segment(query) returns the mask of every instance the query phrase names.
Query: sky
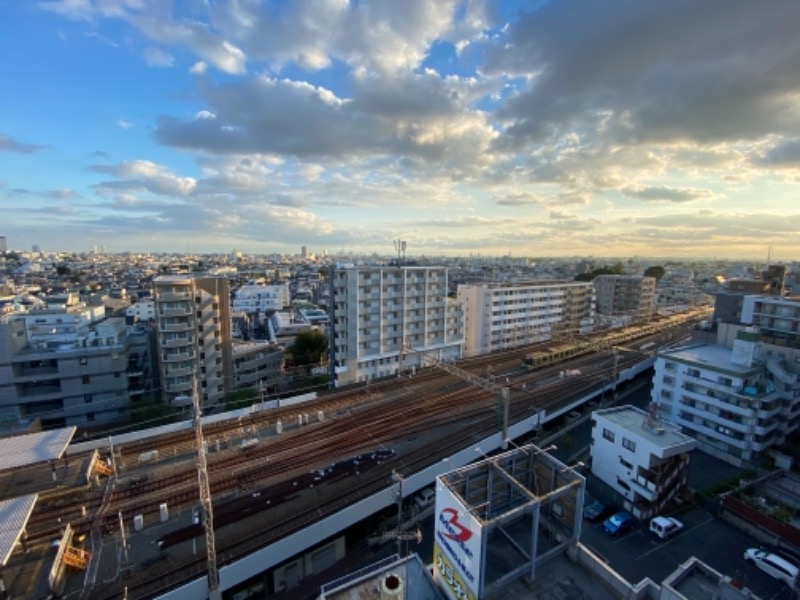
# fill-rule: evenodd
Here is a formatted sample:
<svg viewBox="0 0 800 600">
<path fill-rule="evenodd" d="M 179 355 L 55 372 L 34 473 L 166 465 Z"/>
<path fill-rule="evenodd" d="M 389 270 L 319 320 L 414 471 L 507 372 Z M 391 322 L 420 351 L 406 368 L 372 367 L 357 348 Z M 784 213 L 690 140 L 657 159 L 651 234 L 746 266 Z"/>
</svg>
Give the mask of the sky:
<svg viewBox="0 0 800 600">
<path fill-rule="evenodd" d="M 104 245 L 109 251 L 291 253 L 394 253 L 394 240 L 406 240 L 406 255 L 618 256 L 800 259 L 800 3 L 795 0 L 561 0 L 545 1 L 467 0 L 0 0 L 0 230 L 10 248 L 79 251 Z"/>
</svg>

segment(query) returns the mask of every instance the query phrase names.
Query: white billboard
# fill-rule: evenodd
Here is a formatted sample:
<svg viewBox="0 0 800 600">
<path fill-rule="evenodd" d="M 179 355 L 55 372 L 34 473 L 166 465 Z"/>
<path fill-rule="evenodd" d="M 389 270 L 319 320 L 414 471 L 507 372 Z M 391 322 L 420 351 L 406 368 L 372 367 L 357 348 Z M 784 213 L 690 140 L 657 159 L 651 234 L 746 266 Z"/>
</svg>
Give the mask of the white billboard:
<svg viewBox="0 0 800 600">
<path fill-rule="evenodd" d="M 434 565 L 441 585 L 453 600 L 461 600 L 477 597 L 480 587 L 480 580 L 482 569 L 481 558 L 482 529 L 478 520 L 473 517 L 464 506 L 448 488 L 437 481 L 437 493 L 436 497 Z"/>
</svg>

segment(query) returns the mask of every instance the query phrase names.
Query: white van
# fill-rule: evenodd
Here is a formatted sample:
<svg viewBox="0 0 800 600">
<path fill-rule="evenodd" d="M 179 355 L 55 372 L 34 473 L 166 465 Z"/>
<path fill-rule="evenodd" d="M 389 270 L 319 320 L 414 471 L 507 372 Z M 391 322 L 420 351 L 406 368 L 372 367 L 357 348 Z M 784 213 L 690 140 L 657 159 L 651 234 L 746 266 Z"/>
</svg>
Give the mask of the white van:
<svg viewBox="0 0 800 600">
<path fill-rule="evenodd" d="M 414 496 L 414 503 L 418 511 L 423 510 L 434 503 L 436 498 L 435 489 L 432 487 L 426 487 Z"/>
<path fill-rule="evenodd" d="M 780 556 L 761 549 L 754 548 L 750 548 L 745 551 L 744 556 L 745 560 L 752 563 L 760 569 L 770 575 L 785 582 L 791 586 L 795 586 L 799 570 L 797 566 Z"/>
<path fill-rule="evenodd" d="M 684 528 L 683 523 L 676 519 L 671 517 L 656 516 L 651 520 L 649 530 L 660 538 L 664 540 L 676 534 Z"/>
</svg>

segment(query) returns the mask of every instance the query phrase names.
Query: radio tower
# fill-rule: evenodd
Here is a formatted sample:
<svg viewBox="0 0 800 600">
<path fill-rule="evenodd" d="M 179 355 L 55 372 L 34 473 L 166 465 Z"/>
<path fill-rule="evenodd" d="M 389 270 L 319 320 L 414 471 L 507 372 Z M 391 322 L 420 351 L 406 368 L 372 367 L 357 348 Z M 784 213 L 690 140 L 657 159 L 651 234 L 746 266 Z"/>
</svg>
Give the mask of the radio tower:
<svg viewBox="0 0 800 600">
<path fill-rule="evenodd" d="M 221 593 L 219 587 L 219 572 L 217 566 L 213 521 L 212 503 L 206 459 L 204 438 L 202 431 L 202 411 L 197 391 L 196 377 L 193 381 L 192 395 L 194 412 L 194 426 L 198 456 L 197 465 L 200 499 L 202 507 L 202 516 L 206 542 L 209 600 L 221 600 Z"/>
</svg>

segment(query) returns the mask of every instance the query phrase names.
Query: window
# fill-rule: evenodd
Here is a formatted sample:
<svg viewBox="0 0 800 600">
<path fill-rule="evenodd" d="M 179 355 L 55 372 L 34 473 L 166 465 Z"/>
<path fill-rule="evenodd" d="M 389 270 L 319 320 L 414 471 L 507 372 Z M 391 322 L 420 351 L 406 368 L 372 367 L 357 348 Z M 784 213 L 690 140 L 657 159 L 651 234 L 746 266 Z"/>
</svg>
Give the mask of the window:
<svg viewBox="0 0 800 600">
<path fill-rule="evenodd" d="M 114 377 L 117 378 L 121 377 L 121 373 L 119 371 L 115 371 L 114 373 Z"/>
<path fill-rule="evenodd" d="M 93 413 L 87 413 L 86 418 L 87 422 L 91 422 L 95 421 L 95 414 Z"/>
<path fill-rule="evenodd" d="M 84 394 L 84 402 L 87 403 L 92 403 L 93 400 L 92 395 L 93 394 Z"/>
<path fill-rule="evenodd" d="M 82 383 L 85 385 L 90 384 L 91 380 L 90 376 L 88 375 L 83 375 L 82 378 Z"/>
<path fill-rule="evenodd" d="M 633 469 L 633 465 L 625 460 L 620 456 L 619 459 L 621 464 L 626 468 L 630 470 Z"/>
<path fill-rule="evenodd" d="M 613 432 L 605 428 L 603 430 L 603 438 L 613 443 L 615 440 L 615 436 Z"/>
<path fill-rule="evenodd" d="M 79 358 L 79 364 L 82 365 L 87 365 L 88 363 L 88 358 L 84 356 L 83 356 Z"/>
<path fill-rule="evenodd" d="M 632 452 L 635 452 L 636 448 L 635 442 L 623 437 L 622 442 L 622 447 Z"/>
</svg>

